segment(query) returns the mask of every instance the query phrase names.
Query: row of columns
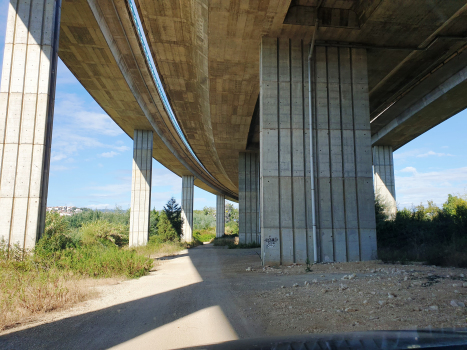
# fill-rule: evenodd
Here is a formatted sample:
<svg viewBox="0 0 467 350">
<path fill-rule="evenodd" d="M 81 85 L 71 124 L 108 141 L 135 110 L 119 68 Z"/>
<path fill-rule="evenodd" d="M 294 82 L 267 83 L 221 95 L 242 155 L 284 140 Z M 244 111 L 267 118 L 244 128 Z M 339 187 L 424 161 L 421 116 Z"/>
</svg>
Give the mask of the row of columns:
<svg viewBox="0 0 467 350">
<path fill-rule="evenodd" d="M 15 245 L 22 249 L 32 249 L 44 231 L 49 175 L 55 90 L 59 41 L 61 0 L 10 0 L 7 20 L 7 24 L 0 90 L 0 238 L 9 246 Z M 149 234 L 149 221 L 151 190 L 153 135 L 152 131 L 142 130 L 134 130 L 130 226 L 130 247 L 147 244 Z M 183 228 L 183 240 L 191 242 L 193 227 L 193 196 L 194 176 L 183 176 L 182 206 Z M 222 206 L 218 197 L 218 209 Z M 220 226 L 216 231 L 221 232 Z"/>
<path fill-rule="evenodd" d="M 392 149 L 386 146 L 371 147 L 366 49 L 316 46 L 310 72 L 307 65 L 308 47 L 301 40 L 262 38 L 260 52 L 260 153 L 239 153 L 240 242 L 244 243 L 261 242 L 263 264 L 304 263 L 308 261 L 356 261 L 376 258 L 376 240 L 374 202 L 375 192 L 385 203 L 389 213 L 395 213 L 395 200 Z M 23 248 L 32 248 L 44 229 L 50 158 L 60 18 L 60 0 L 11 0 L 8 15 L 0 95 L 0 239 Z M 148 237 L 152 167 L 152 131 L 135 130 L 131 204 L 130 245 L 146 244 Z M 182 197 L 183 239 L 191 242 L 193 227 L 193 176 L 183 176 Z M 223 233 L 223 215 L 218 215 L 217 237 Z M 218 197 L 217 208 L 220 212 L 224 207 L 224 198 Z"/>
</svg>

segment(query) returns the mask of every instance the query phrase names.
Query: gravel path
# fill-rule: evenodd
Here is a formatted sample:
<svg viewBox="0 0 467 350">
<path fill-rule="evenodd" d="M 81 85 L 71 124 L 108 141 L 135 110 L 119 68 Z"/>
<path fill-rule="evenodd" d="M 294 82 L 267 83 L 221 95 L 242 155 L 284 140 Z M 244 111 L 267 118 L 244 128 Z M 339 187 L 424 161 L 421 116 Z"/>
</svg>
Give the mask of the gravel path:
<svg viewBox="0 0 467 350">
<path fill-rule="evenodd" d="M 279 269 L 261 266 L 257 249 L 231 250 L 204 245 L 165 259 L 149 276 L 97 287 L 98 297 L 61 312 L 53 312 L 37 321 L 0 333 L 0 349 L 173 349 L 245 338 L 313 333 L 328 333 L 383 329 L 401 329 L 435 327 L 467 327 L 467 309 L 463 305 L 467 303 L 467 270 L 438 268 L 427 266 L 390 265 L 379 262 L 325 264 L 313 265 L 310 272 L 306 272 L 305 267 L 298 265 Z"/>
</svg>

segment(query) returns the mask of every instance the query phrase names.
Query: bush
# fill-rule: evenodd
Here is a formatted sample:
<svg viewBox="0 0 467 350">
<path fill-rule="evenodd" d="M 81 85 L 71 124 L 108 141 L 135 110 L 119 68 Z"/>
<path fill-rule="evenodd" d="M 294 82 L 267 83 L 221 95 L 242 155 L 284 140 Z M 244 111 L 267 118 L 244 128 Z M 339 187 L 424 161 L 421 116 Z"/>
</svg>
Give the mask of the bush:
<svg viewBox="0 0 467 350">
<path fill-rule="evenodd" d="M 201 242 L 211 242 L 216 236 L 215 232 L 212 231 L 216 230 L 213 228 L 209 230 L 201 230 L 203 231 L 198 230 L 194 231 L 193 236 L 193 238 Z"/>
<path fill-rule="evenodd" d="M 459 197 L 449 195 L 441 210 L 430 200 L 426 207 L 421 204 L 411 210 L 407 209 L 398 210 L 394 219 L 389 219 L 384 213 L 384 208 L 377 199 L 375 204 L 378 253 L 380 259 L 391 262 L 400 261 L 422 261 L 434 265 L 467 267 L 467 258 L 465 253 L 467 249 L 467 201 Z"/>
<path fill-rule="evenodd" d="M 196 210 L 193 214 L 193 226 L 195 230 L 208 230 L 211 228 L 215 228 L 216 224 L 216 218 L 215 216 L 211 214 L 206 210 L 200 211 L 202 210 Z M 206 212 L 208 212 L 209 213 L 207 215 Z"/>
<path fill-rule="evenodd" d="M 153 242 L 169 242 L 167 241 L 174 242 L 180 240 L 179 233 L 177 229 L 169 219 L 166 213 L 162 212 L 159 217 L 159 220 L 157 226 L 157 234 L 150 237 Z"/>
<path fill-rule="evenodd" d="M 129 229 L 127 225 L 113 223 L 103 220 L 97 220 L 83 224 L 79 231 L 82 244 L 87 245 L 94 245 L 99 244 L 122 247 L 128 245 L 129 241 Z"/>
<path fill-rule="evenodd" d="M 231 222 L 227 222 L 225 226 L 225 234 L 227 235 L 231 235 L 238 236 L 239 231 L 238 222 L 234 221 L 229 221 Z"/>
</svg>

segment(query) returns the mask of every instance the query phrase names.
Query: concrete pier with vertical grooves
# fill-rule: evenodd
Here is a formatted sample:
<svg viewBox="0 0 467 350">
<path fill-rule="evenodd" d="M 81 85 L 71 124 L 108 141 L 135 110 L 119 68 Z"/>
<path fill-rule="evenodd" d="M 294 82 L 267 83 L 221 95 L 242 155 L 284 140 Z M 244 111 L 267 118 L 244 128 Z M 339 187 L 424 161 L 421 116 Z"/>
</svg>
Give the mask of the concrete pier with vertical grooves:
<svg viewBox="0 0 467 350">
<path fill-rule="evenodd" d="M 56 75 L 60 17 L 60 0 L 33 0 L 27 1 L 11 0 L 8 13 L 0 93 L 0 238 L 12 245 L 17 243 L 20 248 L 32 249 L 40 235 L 44 231 L 48 184 Z"/>
<path fill-rule="evenodd" d="M 153 136 L 153 132 L 145 130 L 134 130 L 134 138 L 132 176 L 131 204 L 130 219 L 130 223 L 129 246 L 139 246 L 147 244 L 149 237 L 150 209 L 151 201 L 152 165 Z"/>
<path fill-rule="evenodd" d="M 182 176 L 182 204 L 181 206 L 182 210 L 181 214 L 182 222 L 182 233 L 183 235 L 182 240 L 186 242 L 191 242 L 193 239 L 193 212 L 194 190 L 194 176 L 188 176 L 184 175 L 186 176 Z"/>
<path fill-rule="evenodd" d="M 397 209 L 395 190 L 394 165 L 393 162 L 393 150 L 391 146 L 373 146 L 373 176 L 375 196 L 380 200 L 385 207 L 385 212 L 391 217 L 395 217 Z"/>
<path fill-rule="evenodd" d="M 225 195 L 222 195 L 218 194 L 216 198 L 216 237 L 222 237 L 225 233 Z"/>
<path fill-rule="evenodd" d="M 263 38 L 261 47 L 260 144 L 262 258 L 264 264 L 287 264 L 313 261 L 313 247 L 311 211 L 311 169 L 314 173 L 319 261 L 356 261 L 376 258 L 376 240 L 372 178 L 371 147 L 366 56 L 366 50 L 328 47 L 316 47 L 312 65 L 312 140 L 313 170 L 310 165 L 310 148 L 307 56 L 308 48 L 299 40 Z"/>
<path fill-rule="evenodd" d="M 259 153 L 241 152 L 239 155 L 239 242 L 248 244 L 253 242 L 260 243 L 259 208 Z"/>
</svg>

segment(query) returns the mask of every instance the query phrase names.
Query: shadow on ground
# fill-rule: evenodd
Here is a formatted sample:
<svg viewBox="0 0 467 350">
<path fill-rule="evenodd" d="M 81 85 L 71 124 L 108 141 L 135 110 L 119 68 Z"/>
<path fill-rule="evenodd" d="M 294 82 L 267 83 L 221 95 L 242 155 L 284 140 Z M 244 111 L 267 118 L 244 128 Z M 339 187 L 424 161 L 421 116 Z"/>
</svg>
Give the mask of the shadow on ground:
<svg viewBox="0 0 467 350">
<path fill-rule="evenodd" d="M 262 334 L 261 327 L 252 320 L 246 320 L 241 314 L 241 310 L 246 307 L 247 301 L 238 299 L 232 288 L 240 288 L 252 278 L 256 279 L 258 276 L 243 274 L 237 278 L 234 273 L 227 277 L 223 272 L 223 268 L 230 263 L 236 263 L 244 256 L 248 256 L 251 261 L 256 255 L 259 265 L 259 257 L 255 249 L 245 250 L 232 250 L 216 249 L 209 245 L 205 245 L 189 250 L 188 255 L 203 281 L 147 297 L 84 314 L 63 319 L 0 336 L 0 349 L 32 348 L 37 349 L 96 349 L 109 348 L 123 343 L 169 323 L 196 312 L 212 306 L 219 306 L 240 338 L 254 337 Z M 169 259 L 179 259 L 187 255 L 182 254 Z"/>
</svg>

